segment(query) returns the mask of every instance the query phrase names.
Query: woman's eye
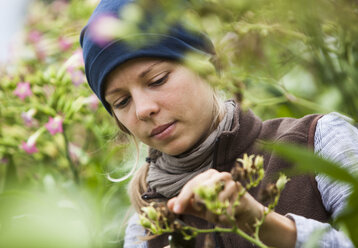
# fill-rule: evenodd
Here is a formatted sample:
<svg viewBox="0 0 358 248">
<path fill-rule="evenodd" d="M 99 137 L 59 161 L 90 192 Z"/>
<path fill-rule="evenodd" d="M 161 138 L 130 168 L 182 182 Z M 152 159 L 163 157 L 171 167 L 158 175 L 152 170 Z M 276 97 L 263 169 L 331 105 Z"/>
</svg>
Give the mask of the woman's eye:
<svg viewBox="0 0 358 248">
<path fill-rule="evenodd" d="M 113 105 L 115 109 L 116 108 L 124 108 L 128 103 L 130 99 L 130 97 L 127 97 L 125 98 L 117 103 L 116 103 Z"/>
<path fill-rule="evenodd" d="M 151 86 L 158 86 L 164 83 L 165 83 L 165 82 L 167 79 L 169 75 L 169 73 L 166 73 L 164 76 L 157 80 L 149 84 Z"/>
</svg>

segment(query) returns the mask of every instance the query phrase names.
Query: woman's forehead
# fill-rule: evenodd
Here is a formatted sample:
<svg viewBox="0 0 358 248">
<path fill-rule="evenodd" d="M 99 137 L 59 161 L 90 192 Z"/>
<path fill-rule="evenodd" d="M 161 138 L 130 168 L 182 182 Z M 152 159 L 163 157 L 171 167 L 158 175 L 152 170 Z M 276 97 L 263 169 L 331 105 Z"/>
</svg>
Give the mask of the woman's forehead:
<svg viewBox="0 0 358 248">
<path fill-rule="evenodd" d="M 140 58 L 136 59 L 133 59 L 122 64 L 118 66 L 108 74 L 106 82 L 105 92 L 106 96 L 110 90 L 113 82 L 116 82 L 116 85 L 118 85 L 119 81 L 125 80 L 128 77 L 132 79 L 135 77 L 140 79 L 146 76 L 152 71 L 157 68 L 163 66 L 171 66 L 175 64 L 175 62 L 168 60 L 157 58 Z"/>
<path fill-rule="evenodd" d="M 117 77 L 126 73 L 136 74 L 140 77 L 144 77 L 148 72 L 156 66 L 162 64 L 171 64 L 172 62 L 168 60 L 161 59 L 155 58 L 139 58 L 137 59 L 133 59 L 126 62 L 118 66 L 113 70 L 110 72 L 107 78 L 109 80 L 113 80 L 113 78 Z"/>
</svg>

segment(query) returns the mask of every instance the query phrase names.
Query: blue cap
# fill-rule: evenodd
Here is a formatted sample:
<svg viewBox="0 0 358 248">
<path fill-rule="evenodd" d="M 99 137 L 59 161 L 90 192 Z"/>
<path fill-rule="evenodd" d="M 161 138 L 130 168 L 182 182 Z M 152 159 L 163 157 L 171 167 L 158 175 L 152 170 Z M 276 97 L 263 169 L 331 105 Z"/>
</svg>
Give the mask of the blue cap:
<svg viewBox="0 0 358 248">
<path fill-rule="evenodd" d="M 91 26 L 98 17 L 104 15 L 110 15 L 115 16 L 120 19 L 118 16 L 122 8 L 133 1 L 129 0 L 102 0 L 94 11 L 87 24 L 81 32 L 80 41 L 82 47 L 85 66 L 85 71 L 88 83 L 109 113 L 112 113 L 109 104 L 105 101 L 104 94 L 105 77 L 118 66 L 131 59 L 144 57 L 161 58 L 173 60 L 182 60 L 188 52 L 194 52 L 208 54 L 212 55 L 215 54 L 214 48 L 210 40 L 205 34 L 187 30 L 179 22 L 169 26 L 166 32 L 159 30 L 153 30 L 153 27 L 149 27 L 151 17 L 147 14 L 143 21 L 139 25 L 139 30 L 131 35 L 130 42 L 136 41 L 132 38 L 136 36 L 146 37 L 144 45 L 136 46 L 131 43 L 129 43 L 123 38 L 111 41 L 104 45 L 95 40 L 93 35 L 91 35 Z"/>
</svg>

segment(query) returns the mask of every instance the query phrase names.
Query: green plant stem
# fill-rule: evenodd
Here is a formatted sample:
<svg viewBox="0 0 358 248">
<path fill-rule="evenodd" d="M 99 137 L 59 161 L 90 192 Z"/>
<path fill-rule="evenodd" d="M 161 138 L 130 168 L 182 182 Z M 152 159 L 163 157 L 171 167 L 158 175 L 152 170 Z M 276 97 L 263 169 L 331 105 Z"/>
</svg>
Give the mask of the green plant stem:
<svg viewBox="0 0 358 248">
<path fill-rule="evenodd" d="M 324 112 L 324 107 L 321 106 L 313 102 L 296 96 L 286 91 L 285 93 L 285 97 L 286 97 L 288 101 L 302 106 L 309 109 L 317 111 L 321 111 Z"/>
<path fill-rule="evenodd" d="M 264 213 L 262 218 L 258 222 L 255 227 L 255 232 L 254 237 L 258 239 L 259 237 L 259 232 L 260 228 L 264 222 L 265 219 L 268 214 L 277 206 L 280 196 L 280 193 L 282 192 L 278 192 L 278 193 L 275 197 L 274 202 L 268 205 L 267 210 L 264 210 Z"/>
<path fill-rule="evenodd" d="M 68 160 L 70 168 L 72 172 L 74 179 L 75 183 L 78 184 L 80 183 L 79 176 L 78 172 L 75 165 L 72 160 L 70 156 L 69 147 L 69 141 L 67 137 L 66 132 L 65 125 L 63 125 L 63 135 L 65 143 L 65 147 L 66 159 Z"/>
<path fill-rule="evenodd" d="M 231 228 L 216 227 L 211 229 L 201 229 L 190 226 L 186 226 L 184 229 L 190 230 L 194 232 L 195 233 L 207 233 L 216 232 L 233 233 L 237 234 L 247 240 L 261 248 L 268 248 L 268 246 L 267 246 L 261 242 L 258 235 L 259 229 L 262 224 L 264 221 L 265 217 L 271 210 L 270 208 L 267 212 L 265 211 L 263 217 L 259 223 L 256 227 L 255 232 L 253 237 L 247 234 L 237 227 L 234 216 L 229 215 L 225 210 L 225 214 L 233 225 L 233 227 Z M 234 207 L 239 204 L 241 198 L 247 191 L 243 188 L 239 193 L 237 198 L 234 203 Z M 277 201 L 274 202 L 277 204 Z M 235 211 L 232 212 L 235 213 Z"/>
<path fill-rule="evenodd" d="M 190 230 L 196 233 L 210 233 L 214 232 L 231 233 L 235 233 L 242 237 L 251 242 L 259 247 L 264 248 L 270 248 L 264 244 L 259 240 L 252 237 L 236 227 L 230 228 L 217 227 L 210 229 L 201 229 L 189 226 L 187 226 L 186 229 Z"/>
<path fill-rule="evenodd" d="M 264 222 L 266 217 L 272 210 L 273 209 L 268 208 L 267 212 L 266 210 L 264 210 L 263 217 L 262 216 L 261 220 L 258 221 L 255 226 L 255 230 L 254 237 L 257 239 L 259 239 L 259 231 Z"/>
</svg>

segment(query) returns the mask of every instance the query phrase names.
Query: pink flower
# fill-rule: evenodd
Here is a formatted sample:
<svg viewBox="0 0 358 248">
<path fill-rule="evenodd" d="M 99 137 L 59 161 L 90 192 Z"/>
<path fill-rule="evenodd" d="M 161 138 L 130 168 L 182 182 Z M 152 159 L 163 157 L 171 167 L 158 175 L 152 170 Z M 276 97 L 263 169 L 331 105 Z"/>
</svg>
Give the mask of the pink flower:
<svg viewBox="0 0 358 248">
<path fill-rule="evenodd" d="M 38 152 L 38 149 L 36 147 L 36 143 L 24 142 L 23 140 L 22 143 L 21 147 L 26 153 L 31 154 Z"/>
<path fill-rule="evenodd" d="M 78 86 L 86 81 L 86 78 L 84 74 L 81 70 L 75 69 L 72 67 L 68 67 L 67 71 L 69 72 L 71 77 L 72 83 L 76 86 Z"/>
<path fill-rule="evenodd" d="M 79 162 L 80 154 L 81 150 L 80 147 L 70 142 L 69 145 L 69 154 L 71 159 L 74 163 L 78 163 Z"/>
<path fill-rule="evenodd" d="M 30 87 L 30 83 L 28 82 L 19 82 L 17 85 L 17 86 L 13 93 L 17 96 L 22 100 L 23 100 L 27 97 L 32 95 L 32 92 Z"/>
<path fill-rule="evenodd" d="M 92 38 L 98 45 L 103 46 L 104 46 L 117 37 L 116 31 L 117 33 L 121 28 L 121 24 L 119 20 L 119 19 L 112 15 L 101 15 L 103 16 L 98 16 L 92 23 L 89 27 L 89 32 Z"/>
<path fill-rule="evenodd" d="M 22 112 L 21 115 L 22 118 L 26 126 L 31 127 L 36 126 L 38 123 L 38 121 L 32 117 L 35 115 L 36 111 L 35 109 L 31 109 L 26 112 Z"/>
<path fill-rule="evenodd" d="M 26 153 L 31 154 L 38 152 L 38 149 L 36 147 L 36 142 L 39 137 L 43 132 L 46 129 L 43 127 L 39 129 L 33 134 L 28 138 L 27 142 L 22 141 L 21 147 Z"/>
<path fill-rule="evenodd" d="M 59 46 L 61 51 L 66 51 L 72 47 L 72 42 L 68 39 L 63 37 L 59 37 L 58 42 Z"/>
<path fill-rule="evenodd" d="M 90 95 L 89 97 L 85 98 L 84 103 L 88 104 L 88 105 L 90 109 L 95 111 L 96 110 L 97 110 L 99 104 L 99 100 L 95 94 Z"/>
<path fill-rule="evenodd" d="M 99 100 L 95 94 L 92 94 L 89 98 L 89 107 L 93 110 L 97 110 L 99 104 Z"/>
<path fill-rule="evenodd" d="M 74 163 L 79 164 L 79 163 L 84 164 L 88 163 L 89 157 L 88 159 L 88 155 L 81 149 L 81 147 L 71 142 L 70 142 L 68 147 L 70 156 L 71 159 Z"/>
<path fill-rule="evenodd" d="M 45 60 L 47 56 L 47 52 L 44 48 L 42 44 L 41 46 L 38 42 L 35 46 L 35 53 L 38 60 L 43 61 Z"/>
<path fill-rule="evenodd" d="M 53 2 L 50 7 L 51 9 L 54 13 L 58 13 L 59 14 L 64 13 L 64 12 L 68 6 L 68 2 L 65 0 L 57 0 Z"/>
<path fill-rule="evenodd" d="M 66 60 L 65 66 L 68 68 L 77 68 L 84 67 L 84 65 L 83 54 L 82 49 L 77 49 L 67 61 Z"/>
<path fill-rule="evenodd" d="M 9 159 L 5 157 L 4 157 L 0 159 L 0 164 L 7 164 L 9 161 Z"/>
<path fill-rule="evenodd" d="M 35 43 L 39 42 L 42 38 L 42 34 L 38 31 L 36 30 L 31 31 L 28 35 L 28 39 L 30 42 Z"/>
<path fill-rule="evenodd" d="M 52 134 L 50 135 L 55 135 L 57 133 L 61 133 L 63 132 L 63 128 L 62 123 L 63 125 L 63 119 L 61 117 L 57 116 L 55 118 L 49 117 L 49 121 L 45 124 L 46 129 Z"/>
</svg>

